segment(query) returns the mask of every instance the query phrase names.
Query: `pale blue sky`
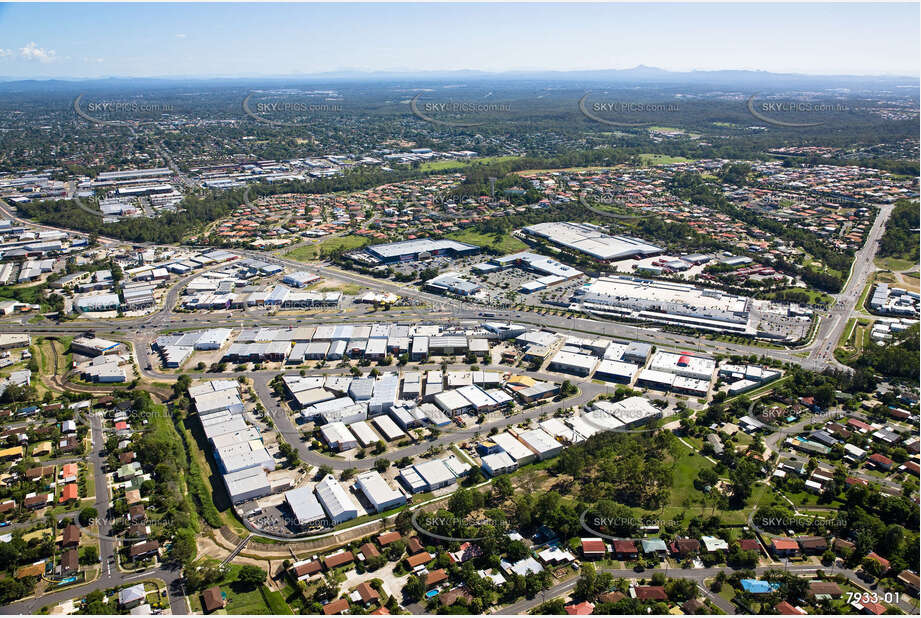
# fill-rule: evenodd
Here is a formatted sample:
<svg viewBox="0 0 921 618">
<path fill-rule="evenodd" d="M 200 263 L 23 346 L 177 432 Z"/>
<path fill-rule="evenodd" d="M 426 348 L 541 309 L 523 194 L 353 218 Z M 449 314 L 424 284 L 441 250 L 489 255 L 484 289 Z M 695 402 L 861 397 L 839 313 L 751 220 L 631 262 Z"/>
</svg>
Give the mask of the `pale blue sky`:
<svg viewBox="0 0 921 618">
<path fill-rule="evenodd" d="M 351 69 L 413 71 L 472 69 L 491 71 L 630 68 L 642 64 L 673 70 L 749 69 L 817 74 L 919 74 L 919 4 L 860 4 L 502 4 L 392 4 L 173 4 L 151 5 L 111 4 L 0 4 L 0 77 L 205 76 L 289 75 Z"/>
</svg>

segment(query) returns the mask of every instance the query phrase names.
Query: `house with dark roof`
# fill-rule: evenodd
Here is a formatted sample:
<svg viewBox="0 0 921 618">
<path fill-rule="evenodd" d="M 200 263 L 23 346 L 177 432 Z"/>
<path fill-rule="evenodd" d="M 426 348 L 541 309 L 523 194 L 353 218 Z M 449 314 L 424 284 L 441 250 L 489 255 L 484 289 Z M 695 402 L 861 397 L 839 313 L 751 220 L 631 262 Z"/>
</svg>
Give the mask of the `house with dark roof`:
<svg viewBox="0 0 921 618">
<path fill-rule="evenodd" d="M 599 601 L 605 603 L 615 603 L 627 597 L 622 592 L 618 591 L 612 591 L 601 594 L 598 598 Z"/>
<path fill-rule="evenodd" d="M 62 547 L 75 547 L 79 544 L 81 536 L 80 528 L 74 524 L 69 524 L 64 530 L 62 536 Z"/>
<path fill-rule="evenodd" d="M 638 553 L 635 543 L 631 540 L 613 540 L 612 543 L 615 556 L 620 560 L 629 559 L 634 559 L 637 557 Z"/>
<path fill-rule="evenodd" d="M 69 549 L 63 553 L 61 559 L 59 567 L 59 572 L 61 576 L 65 576 L 72 575 L 78 572 L 79 568 L 79 564 L 78 553 L 76 549 Z"/>
<path fill-rule="evenodd" d="M 446 607 L 450 607 L 462 599 L 464 600 L 466 605 L 468 605 L 473 601 L 474 597 L 463 587 L 456 587 L 444 592 L 439 595 L 439 599 L 442 605 Z"/>
<path fill-rule="evenodd" d="M 828 543 L 824 537 L 814 536 L 809 536 L 807 537 L 797 537 L 796 539 L 803 554 L 810 554 L 814 555 L 822 553 L 828 549 Z"/>
<path fill-rule="evenodd" d="M 838 599 L 843 595 L 843 591 L 837 583 L 828 581 L 811 581 L 808 585 L 808 593 L 812 598 L 819 599 L 827 598 L 834 599 Z"/>
<path fill-rule="evenodd" d="M 911 593 L 917 596 L 919 592 L 919 576 L 918 574 L 908 570 L 902 570 L 897 577 L 897 580 L 903 583 Z"/>
<path fill-rule="evenodd" d="M 753 538 L 747 539 L 740 539 L 738 542 L 741 550 L 746 551 L 754 551 L 760 553 L 761 551 L 761 546 L 758 540 Z"/>
<path fill-rule="evenodd" d="M 835 538 L 833 544 L 833 548 L 836 553 L 840 554 L 849 553 L 855 549 L 855 545 L 853 542 L 843 539 L 839 538 Z"/>
<path fill-rule="evenodd" d="M 685 538 L 677 538 L 669 544 L 670 553 L 674 556 L 679 557 L 685 557 L 700 551 L 700 544 L 697 539 Z"/>
<path fill-rule="evenodd" d="M 213 612 L 222 609 L 226 606 L 226 596 L 221 590 L 219 586 L 214 586 L 202 592 L 202 606 L 206 612 Z"/>
<path fill-rule="evenodd" d="M 128 512 L 128 518 L 130 522 L 138 522 L 143 521 L 146 517 L 146 512 L 145 508 L 143 504 L 137 504 L 129 507 Z"/>
<path fill-rule="evenodd" d="M 159 542 L 155 540 L 148 540 L 130 546 L 129 551 L 129 555 L 132 560 L 139 560 L 157 556 L 159 553 Z"/>
<path fill-rule="evenodd" d="M 662 586 L 635 586 L 634 589 L 637 599 L 644 601 L 667 601 L 668 597 L 664 587 Z"/>
</svg>

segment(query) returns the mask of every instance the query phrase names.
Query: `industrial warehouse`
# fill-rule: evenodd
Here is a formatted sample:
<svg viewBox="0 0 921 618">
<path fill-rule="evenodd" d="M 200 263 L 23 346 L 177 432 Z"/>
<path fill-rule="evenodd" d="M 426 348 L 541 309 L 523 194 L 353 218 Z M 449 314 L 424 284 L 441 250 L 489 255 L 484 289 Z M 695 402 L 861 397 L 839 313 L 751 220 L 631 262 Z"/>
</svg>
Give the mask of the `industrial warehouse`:
<svg viewBox="0 0 921 618">
<path fill-rule="evenodd" d="M 367 248 L 365 252 L 375 262 L 384 264 L 422 260 L 434 256 L 447 256 L 453 258 L 477 254 L 481 250 L 477 246 L 457 241 L 444 239 L 440 240 L 422 239 L 416 239 L 398 242 L 376 245 Z"/>
<path fill-rule="evenodd" d="M 648 257 L 663 253 L 661 248 L 641 240 L 625 236 L 612 236 L 605 233 L 599 227 L 585 223 L 557 222 L 547 222 L 529 226 L 522 229 L 523 233 L 532 237 L 548 241 L 555 245 L 584 254 L 598 261 L 609 262 L 631 258 Z"/>
</svg>

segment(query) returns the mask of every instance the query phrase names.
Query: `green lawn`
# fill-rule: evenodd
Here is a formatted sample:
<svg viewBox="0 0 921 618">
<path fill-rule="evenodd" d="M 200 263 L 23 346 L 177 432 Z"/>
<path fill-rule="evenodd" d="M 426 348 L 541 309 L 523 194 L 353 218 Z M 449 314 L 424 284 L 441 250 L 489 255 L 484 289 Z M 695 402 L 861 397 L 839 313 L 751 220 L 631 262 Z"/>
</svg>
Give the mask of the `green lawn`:
<svg viewBox="0 0 921 618">
<path fill-rule="evenodd" d="M 509 234 L 496 235 L 484 234 L 471 229 L 468 229 L 450 234 L 446 237 L 481 247 L 490 247 L 503 254 L 513 253 L 526 250 L 527 246 L 525 243 Z"/>
<path fill-rule="evenodd" d="M 351 251 L 368 245 L 371 241 L 365 237 L 350 234 L 345 236 L 330 238 L 315 244 L 311 244 L 296 248 L 286 253 L 284 257 L 300 261 L 309 261 L 318 259 L 322 254 L 334 251 Z"/>
<path fill-rule="evenodd" d="M 912 260 L 893 257 L 887 257 L 883 258 L 877 257 L 874 261 L 877 266 L 883 269 L 890 270 L 894 272 L 899 272 L 907 270 L 917 266 L 916 262 Z"/>
<path fill-rule="evenodd" d="M 642 166 L 659 165 L 676 163 L 689 162 L 693 160 L 679 156 L 672 156 L 659 154 L 645 153 L 639 155 Z M 661 130 L 669 130 L 666 128 L 658 128 Z"/>
<path fill-rule="evenodd" d="M 265 615 L 276 614 L 289 615 L 293 614 L 281 593 L 270 590 L 264 585 L 253 588 L 244 587 L 236 582 L 241 565 L 230 564 L 225 578 L 218 584 L 226 596 L 227 602 L 225 609 L 226 614 L 237 615 Z M 190 607 L 193 612 L 201 612 L 201 593 L 189 594 Z"/>
<path fill-rule="evenodd" d="M 463 160 L 445 160 L 424 162 L 419 167 L 420 171 L 443 171 L 455 169 L 461 169 L 478 164 L 488 164 L 521 158 L 516 156 L 497 156 L 495 157 L 486 157 Z"/>
</svg>

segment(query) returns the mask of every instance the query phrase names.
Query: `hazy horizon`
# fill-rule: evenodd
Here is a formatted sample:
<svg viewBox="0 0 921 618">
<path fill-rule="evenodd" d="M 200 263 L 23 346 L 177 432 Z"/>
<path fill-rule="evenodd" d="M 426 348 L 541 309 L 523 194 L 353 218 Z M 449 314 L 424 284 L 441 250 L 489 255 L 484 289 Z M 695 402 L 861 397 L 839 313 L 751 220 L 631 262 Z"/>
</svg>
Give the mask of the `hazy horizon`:
<svg viewBox="0 0 921 618">
<path fill-rule="evenodd" d="M 3 4 L 0 9 L 0 75 L 6 79 L 30 79 L 304 77 L 334 73 L 389 73 L 412 74 L 466 71 L 489 73 L 623 70 L 645 65 L 673 72 L 743 70 L 806 75 L 917 77 L 919 73 L 919 4 L 261 4 Z"/>
</svg>

